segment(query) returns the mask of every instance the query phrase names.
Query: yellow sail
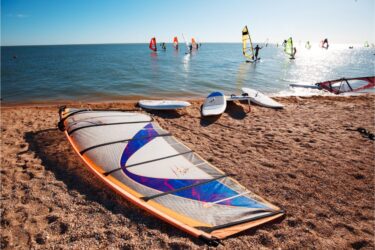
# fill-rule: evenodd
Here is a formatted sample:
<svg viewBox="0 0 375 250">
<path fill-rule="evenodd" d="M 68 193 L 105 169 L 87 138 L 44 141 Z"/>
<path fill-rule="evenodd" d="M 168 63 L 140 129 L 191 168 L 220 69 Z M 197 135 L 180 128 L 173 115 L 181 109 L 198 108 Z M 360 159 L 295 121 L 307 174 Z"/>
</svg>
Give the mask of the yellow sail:
<svg viewBox="0 0 375 250">
<path fill-rule="evenodd" d="M 242 31 L 242 35 L 243 51 L 243 55 L 247 58 L 251 60 L 254 60 L 254 51 L 251 39 L 247 26 L 245 26 Z"/>
</svg>

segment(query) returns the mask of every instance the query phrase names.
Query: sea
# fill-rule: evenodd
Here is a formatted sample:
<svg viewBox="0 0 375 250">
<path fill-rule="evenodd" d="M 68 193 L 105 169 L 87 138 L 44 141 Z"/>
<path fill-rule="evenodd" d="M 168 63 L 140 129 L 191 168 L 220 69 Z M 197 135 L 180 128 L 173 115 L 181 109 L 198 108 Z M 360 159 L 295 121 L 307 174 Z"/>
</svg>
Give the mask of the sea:
<svg viewBox="0 0 375 250">
<path fill-rule="evenodd" d="M 279 44 L 259 44 L 263 47 L 259 52 L 260 61 L 253 63 L 246 63 L 242 51 L 242 43 L 203 43 L 199 49 L 186 54 L 187 49 L 184 44 L 179 44 L 179 49 L 175 50 L 171 44 L 167 44 L 167 50 L 154 52 L 149 49 L 147 44 L 56 45 L 46 46 L 1 46 L 1 102 L 6 104 L 29 103 L 60 103 L 66 101 L 89 102 L 133 100 L 142 98 L 155 99 L 180 99 L 203 98 L 213 91 L 221 91 L 228 95 L 241 93 L 242 86 L 252 88 L 272 96 L 324 94 L 323 91 L 288 87 L 293 83 L 310 84 L 345 77 L 375 76 L 375 48 L 366 48 L 362 45 L 357 45 L 350 49 L 344 44 L 331 44 L 328 50 L 313 44 L 311 49 L 306 49 L 302 43 L 296 44 L 297 52 L 295 60 L 290 60 Z"/>
</svg>

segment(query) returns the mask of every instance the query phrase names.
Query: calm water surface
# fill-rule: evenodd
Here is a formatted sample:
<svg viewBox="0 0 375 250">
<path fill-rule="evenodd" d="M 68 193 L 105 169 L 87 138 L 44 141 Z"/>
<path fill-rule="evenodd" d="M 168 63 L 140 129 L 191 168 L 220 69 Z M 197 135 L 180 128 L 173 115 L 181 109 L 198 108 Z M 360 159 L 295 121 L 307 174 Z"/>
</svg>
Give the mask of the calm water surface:
<svg viewBox="0 0 375 250">
<path fill-rule="evenodd" d="M 186 55 L 184 46 L 180 43 L 180 51 L 175 51 L 169 43 L 166 51 L 151 52 L 148 48 L 148 44 L 114 44 L 112 45 L 78 45 L 1 47 L 1 94 L 3 103 L 11 103 L 57 101 L 91 101 L 122 100 L 138 96 L 158 98 L 180 98 L 203 97 L 216 90 L 221 90 L 227 94 L 238 93 L 241 87 L 250 87 L 272 95 L 283 95 L 306 94 L 309 90 L 301 89 L 297 91 L 288 87 L 290 83 L 312 83 L 344 77 L 368 76 L 374 75 L 375 49 L 357 47 L 351 50 L 345 45 L 331 45 L 328 51 L 316 47 L 309 50 L 297 45 L 296 60 L 290 61 L 279 46 L 269 45 L 260 50 L 260 62 L 253 64 L 244 62 L 240 44 L 205 44 L 196 52 Z"/>
</svg>

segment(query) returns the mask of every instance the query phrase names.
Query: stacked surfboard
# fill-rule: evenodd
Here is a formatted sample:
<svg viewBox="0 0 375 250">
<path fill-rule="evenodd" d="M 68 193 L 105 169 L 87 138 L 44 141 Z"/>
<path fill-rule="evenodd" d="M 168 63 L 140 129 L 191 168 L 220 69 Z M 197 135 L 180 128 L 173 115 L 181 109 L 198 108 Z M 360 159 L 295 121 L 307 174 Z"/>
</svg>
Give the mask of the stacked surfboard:
<svg viewBox="0 0 375 250">
<path fill-rule="evenodd" d="M 152 110 L 172 110 L 185 108 L 191 105 L 190 103 L 185 101 L 171 100 L 140 100 L 138 103 L 141 108 Z"/>
</svg>

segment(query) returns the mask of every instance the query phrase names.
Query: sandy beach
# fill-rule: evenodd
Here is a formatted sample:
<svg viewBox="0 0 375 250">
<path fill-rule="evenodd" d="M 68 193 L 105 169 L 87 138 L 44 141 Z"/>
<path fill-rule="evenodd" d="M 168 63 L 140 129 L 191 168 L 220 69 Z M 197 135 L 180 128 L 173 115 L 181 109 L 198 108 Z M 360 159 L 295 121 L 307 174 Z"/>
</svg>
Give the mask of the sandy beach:
<svg viewBox="0 0 375 250">
<path fill-rule="evenodd" d="M 278 249 L 314 248 L 323 249 L 374 249 L 374 213 L 375 209 L 374 166 L 374 142 L 351 130 L 361 127 L 375 133 L 374 95 L 346 97 L 317 96 L 311 97 L 279 97 L 275 99 L 286 105 L 284 110 L 274 110 L 252 105 L 250 113 L 247 105 L 237 102 L 229 104 L 225 113 L 220 117 L 201 120 L 200 111 L 201 100 L 194 100 L 189 108 L 176 112 L 151 112 L 158 123 L 210 162 L 227 173 L 234 174 L 234 178 L 250 190 L 285 210 L 287 215 L 282 219 L 244 232 L 224 240 L 219 249 L 257 249 L 261 248 Z M 196 249 L 207 247 L 204 243 L 155 218 L 118 196 L 103 184 L 88 170 L 75 153 L 62 132 L 57 129 L 58 115 L 58 104 L 50 104 L 42 106 L 32 105 L 2 106 L 1 111 L 1 249 L 53 248 L 72 249 L 86 248 L 157 249 Z M 120 102 L 116 103 L 76 104 L 69 107 L 128 109 L 135 108 L 135 102 Z"/>
</svg>

